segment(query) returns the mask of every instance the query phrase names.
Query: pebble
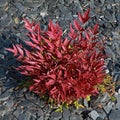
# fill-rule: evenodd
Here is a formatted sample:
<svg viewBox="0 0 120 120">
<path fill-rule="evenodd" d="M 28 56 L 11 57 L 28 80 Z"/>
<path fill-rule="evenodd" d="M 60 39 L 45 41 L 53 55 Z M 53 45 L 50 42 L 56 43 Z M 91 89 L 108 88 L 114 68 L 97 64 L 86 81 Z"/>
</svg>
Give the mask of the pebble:
<svg viewBox="0 0 120 120">
<path fill-rule="evenodd" d="M 114 103 L 113 102 L 109 102 L 106 106 L 103 107 L 107 114 L 109 114 L 109 113 L 113 107 Z"/>
<path fill-rule="evenodd" d="M 19 108 L 17 108 L 13 113 L 16 117 L 17 118 L 21 115 L 19 114 L 23 114 L 23 110 L 22 110 Z"/>
<path fill-rule="evenodd" d="M 99 111 L 97 108 L 97 111 L 99 115 L 99 118 L 98 116 L 99 120 L 101 118 L 103 120 L 105 119 L 107 115 L 106 114 L 104 110 L 103 109 L 99 109 Z M 98 120 L 98 119 L 97 119 L 97 120 Z"/>
<path fill-rule="evenodd" d="M 118 93 L 120 96 L 120 89 L 118 89 Z"/>
<path fill-rule="evenodd" d="M 63 119 L 65 120 L 69 120 L 70 116 L 70 112 L 69 109 L 64 109 L 63 112 L 64 110 L 63 115 Z"/>
<path fill-rule="evenodd" d="M 107 102 L 110 98 L 110 97 L 108 93 L 104 93 L 102 97 L 100 98 L 100 102 L 103 103 Z"/>
<path fill-rule="evenodd" d="M 26 112 L 24 113 L 19 115 L 18 120 L 30 120 L 31 114 L 32 113 Z"/>
<path fill-rule="evenodd" d="M 116 95 L 117 101 L 116 105 L 116 109 L 120 109 L 120 95 Z"/>
<path fill-rule="evenodd" d="M 0 116 L 2 116 L 3 117 L 6 113 L 7 115 L 7 107 L 3 105 L 0 105 Z"/>
<path fill-rule="evenodd" d="M 81 116 L 77 115 L 71 115 L 70 118 L 70 120 L 83 120 L 83 118 Z"/>
<path fill-rule="evenodd" d="M 88 102 L 85 98 L 84 100 L 84 106 L 88 108 L 89 107 Z"/>
<path fill-rule="evenodd" d="M 15 24 L 19 24 L 20 21 L 18 17 L 17 16 L 14 20 Z"/>
<path fill-rule="evenodd" d="M 7 98 L 8 100 L 11 94 L 9 91 L 4 92 L 1 96 L 0 94 L 0 102 L 3 101 L 7 100 Z"/>
<path fill-rule="evenodd" d="M 13 99 L 11 99 L 6 101 L 2 104 L 5 105 L 8 109 L 12 110 L 10 109 L 13 107 L 14 103 Z"/>
<path fill-rule="evenodd" d="M 120 110 L 112 110 L 110 116 L 109 114 L 109 119 L 112 120 L 120 120 Z"/>
<path fill-rule="evenodd" d="M 44 114 L 42 110 L 42 109 L 39 108 L 38 112 L 37 110 L 37 115 L 39 118 L 40 119 L 44 119 Z"/>
<path fill-rule="evenodd" d="M 58 119 L 62 118 L 62 113 L 60 112 L 52 112 L 51 115 L 50 120 L 60 120 Z"/>
<path fill-rule="evenodd" d="M 98 116 L 99 118 L 99 113 L 98 115 L 97 111 L 94 110 L 90 112 L 89 115 L 93 120 L 97 120 Z"/>
</svg>

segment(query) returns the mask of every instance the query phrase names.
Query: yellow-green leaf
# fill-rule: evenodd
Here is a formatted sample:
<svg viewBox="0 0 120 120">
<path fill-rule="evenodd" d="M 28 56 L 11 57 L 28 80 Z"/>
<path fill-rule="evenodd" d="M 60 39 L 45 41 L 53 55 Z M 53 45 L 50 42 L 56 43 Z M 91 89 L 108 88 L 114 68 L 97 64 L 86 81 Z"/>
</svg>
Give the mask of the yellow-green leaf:
<svg viewBox="0 0 120 120">
<path fill-rule="evenodd" d="M 90 95 L 87 95 L 86 100 L 89 101 L 90 101 Z"/>
</svg>

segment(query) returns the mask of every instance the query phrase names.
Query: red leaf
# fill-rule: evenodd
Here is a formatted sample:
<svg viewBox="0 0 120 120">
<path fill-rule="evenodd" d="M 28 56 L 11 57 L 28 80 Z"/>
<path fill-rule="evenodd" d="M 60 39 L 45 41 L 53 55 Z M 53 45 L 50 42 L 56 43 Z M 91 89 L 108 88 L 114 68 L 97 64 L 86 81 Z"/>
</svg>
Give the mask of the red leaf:
<svg viewBox="0 0 120 120">
<path fill-rule="evenodd" d="M 88 40 L 91 40 L 91 38 L 90 34 L 86 31 L 85 30 L 85 35 Z"/>
<path fill-rule="evenodd" d="M 46 86 L 50 86 L 54 84 L 56 82 L 52 79 L 50 79 L 47 83 L 46 81 Z"/>
<path fill-rule="evenodd" d="M 97 23 L 94 27 L 93 34 L 97 34 L 98 33 L 98 29 L 99 25 Z"/>
<path fill-rule="evenodd" d="M 80 21 L 80 22 L 84 23 L 87 22 L 90 17 L 89 16 L 90 9 L 88 9 L 83 15 L 80 13 L 78 13 L 78 17 Z"/>
<path fill-rule="evenodd" d="M 82 31 L 83 29 L 79 23 L 75 20 L 74 21 L 74 25 L 77 30 Z"/>
<path fill-rule="evenodd" d="M 7 50 L 13 53 L 15 57 L 18 53 L 18 51 L 15 45 L 13 45 L 13 49 L 11 48 L 5 48 L 5 50 Z"/>
<path fill-rule="evenodd" d="M 19 54 L 23 57 L 24 56 L 24 52 L 23 51 L 20 47 L 19 45 L 16 45 L 17 50 L 18 48 Z"/>
<path fill-rule="evenodd" d="M 56 79 L 56 75 L 54 74 L 48 74 L 47 76 L 55 80 Z"/>
</svg>

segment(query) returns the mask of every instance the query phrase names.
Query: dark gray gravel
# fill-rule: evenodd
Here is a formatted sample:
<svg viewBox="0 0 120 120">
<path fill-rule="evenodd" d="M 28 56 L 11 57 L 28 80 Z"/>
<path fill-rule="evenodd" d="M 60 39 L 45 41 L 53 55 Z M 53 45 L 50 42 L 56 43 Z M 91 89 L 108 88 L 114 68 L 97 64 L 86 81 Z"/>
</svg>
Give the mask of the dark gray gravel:
<svg viewBox="0 0 120 120">
<path fill-rule="evenodd" d="M 0 0 L 0 120 L 107 120 L 105 119 L 114 120 L 120 120 L 120 61 L 120 0 Z M 52 19 L 55 23 L 57 20 L 62 28 L 63 26 L 63 31 L 67 30 L 71 21 L 75 18 L 78 11 L 82 12 L 82 10 L 91 7 L 91 13 L 92 19 L 89 24 L 92 24 L 97 22 L 100 24 L 100 28 L 101 34 L 107 36 L 106 47 L 106 52 L 109 56 L 109 58 L 105 60 L 110 73 L 113 77 L 113 79 L 116 83 L 116 93 L 117 103 L 110 102 L 110 97 L 106 94 L 94 101 L 97 104 L 94 106 L 89 107 L 88 102 L 84 102 L 87 108 L 85 109 L 81 109 L 75 110 L 75 108 L 70 108 L 70 110 L 64 109 L 63 113 L 57 113 L 52 110 L 49 105 L 46 105 L 42 99 L 30 92 L 26 89 L 18 90 L 17 89 L 18 84 L 20 83 L 24 76 L 19 74 L 14 68 L 20 64 L 13 58 L 12 54 L 4 50 L 5 47 L 11 47 L 11 43 L 20 43 L 24 44 L 24 40 L 28 38 L 25 35 L 25 29 L 23 28 L 23 24 L 22 19 L 24 17 L 32 21 L 40 22 L 42 29 L 46 29 L 49 19 Z M 96 107 L 99 102 L 104 106 L 103 109 L 99 109 Z"/>
</svg>

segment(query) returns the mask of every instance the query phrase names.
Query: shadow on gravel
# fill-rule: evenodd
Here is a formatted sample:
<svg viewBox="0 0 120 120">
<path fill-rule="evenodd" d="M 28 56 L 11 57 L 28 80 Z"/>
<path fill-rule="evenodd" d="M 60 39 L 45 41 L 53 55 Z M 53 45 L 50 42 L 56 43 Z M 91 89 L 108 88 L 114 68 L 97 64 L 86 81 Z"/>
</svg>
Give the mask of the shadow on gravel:
<svg viewBox="0 0 120 120">
<path fill-rule="evenodd" d="M 14 35 L 11 34 L 9 37 L 5 36 L 3 35 L 5 34 L 1 34 L 0 39 L 0 86 L 2 86 L 2 89 L 10 89 L 10 88 L 18 86 L 22 81 L 23 80 L 25 76 L 20 74 L 15 68 L 20 65 L 20 64 L 13 55 L 13 54 L 5 50 L 5 48 L 13 47 L 12 46 L 12 44 L 22 43 L 20 44 L 24 45 L 24 44 L 19 38 Z"/>
</svg>

